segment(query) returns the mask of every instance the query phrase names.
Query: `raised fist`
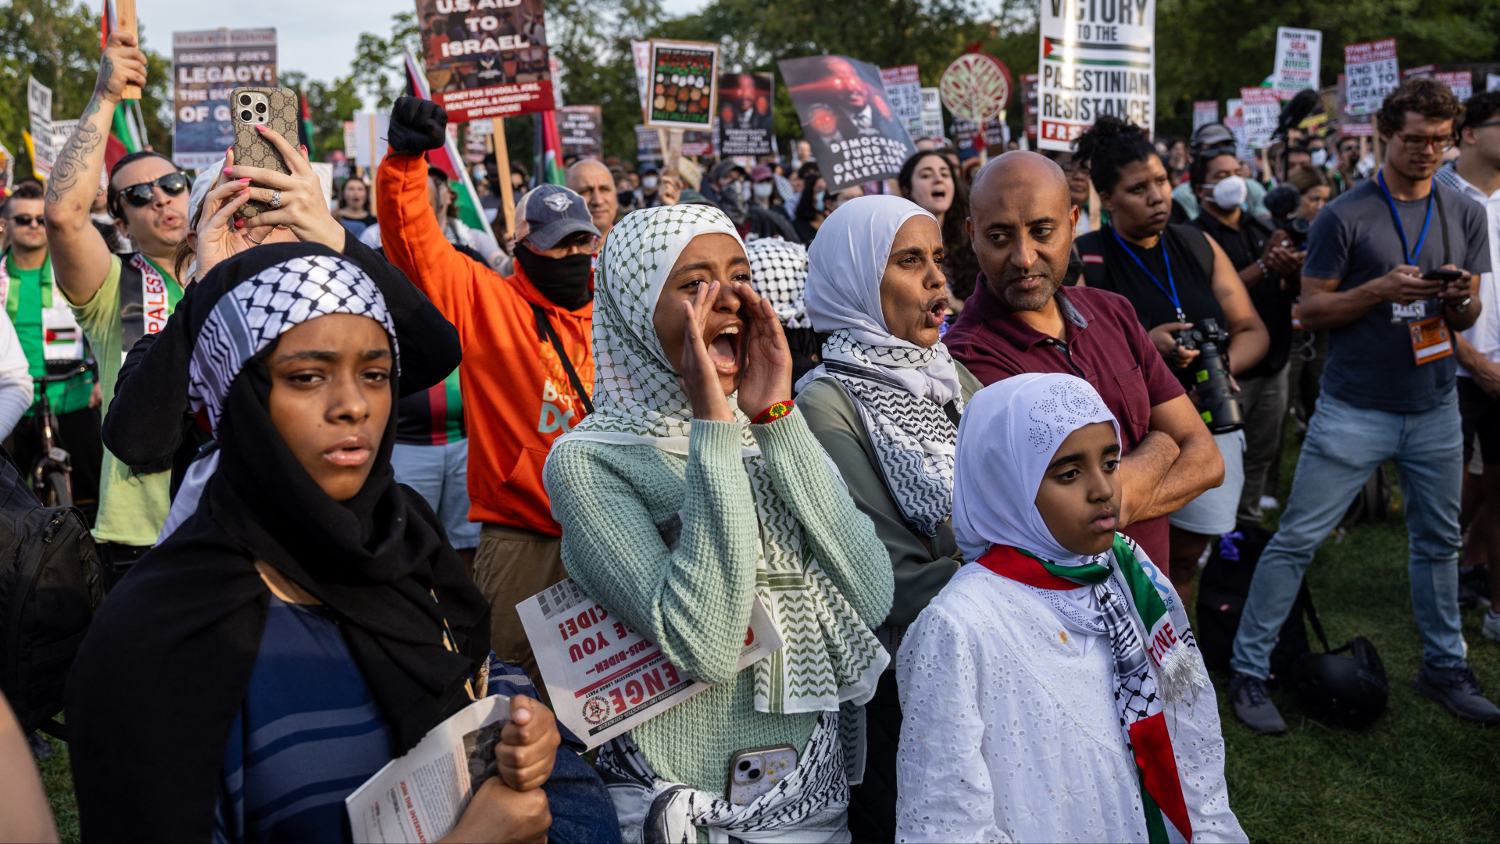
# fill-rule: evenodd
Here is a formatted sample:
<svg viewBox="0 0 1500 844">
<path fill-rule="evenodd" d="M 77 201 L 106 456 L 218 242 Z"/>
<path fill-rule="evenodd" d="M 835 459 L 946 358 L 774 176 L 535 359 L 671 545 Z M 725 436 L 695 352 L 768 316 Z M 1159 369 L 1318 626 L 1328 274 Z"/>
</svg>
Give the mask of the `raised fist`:
<svg viewBox="0 0 1500 844">
<path fill-rule="evenodd" d="M 435 102 L 409 96 L 402 96 L 395 103 L 392 110 L 388 131 L 388 147 L 397 154 L 416 155 L 444 146 L 448 117 L 445 110 Z"/>
</svg>

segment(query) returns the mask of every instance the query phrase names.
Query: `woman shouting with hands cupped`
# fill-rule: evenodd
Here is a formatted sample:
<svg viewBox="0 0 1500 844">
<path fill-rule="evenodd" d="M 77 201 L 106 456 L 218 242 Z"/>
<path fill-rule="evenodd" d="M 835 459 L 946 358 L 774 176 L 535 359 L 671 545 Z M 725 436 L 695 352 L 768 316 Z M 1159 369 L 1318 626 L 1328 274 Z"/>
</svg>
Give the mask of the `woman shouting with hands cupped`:
<svg viewBox="0 0 1500 844">
<path fill-rule="evenodd" d="M 202 277 L 217 263 L 262 243 L 297 242 L 318 243 L 344 253 L 348 232 L 331 213 L 322 183 L 310 166 L 306 147 L 296 146 L 270 127 L 258 126 L 254 128 L 277 150 L 290 172 L 286 174 L 267 168 L 235 164 L 234 149 L 227 149 L 225 158 L 205 172 L 217 175 L 215 179 L 201 178 L 195 183 L 189 206 L 190 233 L 180 248 L 177 258 L 178 277 Z M 267 206 L 247 219 L 238 213 L 252 200 Z"/>
<path fill-rule="evenodd" d="M 871 631 L 888 613 L 893 590 L 890 561 L 868 518 L 855 507 L 792 401 L 791 354 L 773 308 L 753 290 L 745 250 L 730 220 L 717 209 L 695 204 L 638 210 L 617 223 L 600 256 L 593 327 L 596 373 L 593 414 L 552 446 L 543 476 L 562 530 L 562 557 L 570 577 L 614 616 L 659 646 L 673 665 L 711 688 L 651 718 L 603 747 L 597 760 L 619 814 L 623 839 L 640 840 L 644 828 L 675 842 L 701 831 L 756 840 L 847 841 L 848 785 L 862 773 L 841 737 L 840 721 L 869 699 L 889 657 Z M 781 649 L 741 670 L 739 660 L 755 605 L 761 605 L 785 642 Z M 794 764 L 758 765 L 768 778 L 737 777 L 770 749 Z"/>
</svg>

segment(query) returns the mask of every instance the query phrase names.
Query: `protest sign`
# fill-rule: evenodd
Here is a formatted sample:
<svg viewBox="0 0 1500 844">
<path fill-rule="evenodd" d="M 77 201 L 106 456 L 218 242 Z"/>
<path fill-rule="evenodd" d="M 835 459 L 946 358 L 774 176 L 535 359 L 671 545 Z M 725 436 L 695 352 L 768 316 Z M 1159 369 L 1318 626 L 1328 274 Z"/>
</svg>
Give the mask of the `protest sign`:
<svg viewBox="0 0 1500 844">
<path fill-rule="evenodd" d="M 997 118 L 992 118 L 984 122 L 982 135 L 979 124 L 961 117 L 954 117 L 950 129 L 961 162 L 977 155 L 990 146 L 1003 146 L 1006 142 L 1005 124 Z"/>
<path fill-rule="evenodd" d="M 483 780 L 486 766 L 494 761 L 495 744 L 510 715 L 510 697 L 493 694 L 473 702 L 431 729 L 415 746 L 400 757 L 389 762 L 344 800 L 354 841 L 416 844 L 438 840 L 451 832 Z"/>
<path fill-rule="evenodd" d="M 940 93 L 937 87 L 924 87 L 920 89 L 921 105 L 921 128 L 918 136 L 935 139 L 942 139 L 944 135 L 944 119 Z"/>
<path fill-rule="evenodd" d="M 889 101 L 896 114 L 905 126 L 909 135 L 915 138 L 922 135 L 922 102 L 919 69 L 916 65 L 903 65 L 890 68 L 882 68 L 880 72 L 883 84 Z"/>
<path fill-rule="evenodd" d="M 451 122 L 511 116 L 554 109 L 554 86 L 549 59 L 542 0 L 417 0 L 416 7 L 423 47 L 423 61 L 432 98 L 447 110 Z"/>
<path fill-rule="evenodd" d="M 354 148 L 352 155 L 359 167 L 370 168 L 378 167 L 386 152 L 390 111 L 357 113 L 354 122 Z"/>
<path fill-rule="evenodd" d="M 53 97 L 51 89 L 31 77 L 28 77 L 28 105 L 30 132 L 32 148 L 31 152 L 33 175 L 40 180 L 44 180 L 50 175 L 56 156 L 56 152 L 52 116 L 52 103 Z"/>
<path fill-rule="evenodd" d="M 1280 114 L 1280 97 L 1276 89 L 1263 87 L 1240 88 L 1241 95 L 1243 124 L 1247 145 L 1253 149 L 1263 149 L 1269 147 L 1271 137 L 1277 126 Z"/>
<path fill-rule="evenodd" d="M 708 130 L 697 130 L 683 131 L 679 153 L 681 155 L 695 157 L 708 157 L 716 155 L 714 143 L 717 130 L 715 121 Z"/>
<path fill-rule="evenodd" d="M 651 166 L 660 167 L 664 161 L 661 137 L 658 130 L 642 125 L 635 125 L 635 134 L 637 150 L 636 161 L 639 167 Z"/>
<path fill-rule="evenodd" d="M 1500 74 L 1490 73 L 1486 73 L 1486 91 L 1500 91 Z"/>
<path fill-rule="evenodd" d="M 259 29 L 222 29 L 173 33 L 173 92 L 174 108 L 173 161 L 181 167 L 188 169 L 202 169 L 213 165 L 235 141 L 229 103 L 230 92 L 236 87 L 275 87 L 277 72 L 277 37 L 275 28 Z"/>
<path fill-rule="evenodd" d="M 1231 132 L 1235 140 L 1236 150 L 1236 157 L 1242 160 L 1253 160 L 1254 155 L 1247 142 L 1245 129 L 1244 106 L 1242 99 L 1234 98 L 1226 101 L 1224 124 Z"/>
<path fill-rule="evenodd" d="M 1034 142 L 1037 135 L 1038 96 L 1038 88 L 1039 76 L 1035 74 L 1026 74 L 1021 77 L 1020 87 L 1023 106 L 1023 126 L 1026 136 Z"/>
<path fill-rule="evenodd" d="M 1458 100 L 1465 101 L 1473 94 L 1473 75 L 1471 71 L 1438 71 L 1434 65 L 1424 65 L 1424 66 L 1401 70 L 1402 79 L 1421 77 L 1428 77 L 1441 82 L 1448 86 Z"/>
<path fill-rule="evenodd" d="M 1008 104 L 1011 92 L 1011 78 L 1009 70 L 1000 60 L 982 53 L 966 53 L 951 63 L 941 76 L 939 88 L 944 104 L 955 117 L 978 123 L 1002 115 Z"/>
<path fill-rule="evenodd" d="M 354 159 L 356 145 L 355 120 L 345 120 L 343 123 L 343 150 L 347 158 Z"/>
<path fill-rule="evenodd" d="M 1348 114 L 1347 99 L 1347 83 L 1345 74 L 1339 74 L 1336 89 L 1336 113 L 1342 116 L 1340 120 L 1340 135 L 1356 137 L 1373 137 L 1374 131 L 1371 116 L 1353 116 Z"/>
<path fill-rule="evenodd" d="M 14 174 L 15 156 L 0 142 L 0 190 L 8 191 L 14 183 Z"/>
<path fill-rule="evenodd" d="M 709 688 L 709 684 L 690 678 L 668 660 L 660 647 L 633 630 L 587 595 L 569 578 L 515 606 L 533 651 L 558 720 L 591 749 Z M 756 599 L 737 666 L 742 670 L 783 647 L 781 637 L 761 602 Z"/>
<path fill-rule="evenodd" d="M 649 67 L 649 84 L 646 123 L 657 128 L 680 129 L 709 129 L 715 112 L 718 68 L 718 45 L 713 43 L 652 40 Z"/>
<path fill-rule="evenodd" d="M 78 118 L 60 121 L 53 121 L 52 125 L 54 154 L 60 153 L 65 145 L 76 129 L 79 123 Z"/>
<path fill-rule="evenodd" d="M 1301 90 L 1319 88 L 1321 48 L 1321 31 L 1278 26 L 1275 65 L 1272 82 L 1282 98 L 1290 98 Z"/>
<path fill-rule="evenodd" d="M 490 150 L 490 139 L 494 131 L 494 124 L 490 121 L 481 120 L 468 123 L 465 129 L 464 159 L 467 163 L 476 164 L 484 161 Z"/>
<path fill-rule="evenodd" d="M 773 76 L 768 73 L 731 73 L 721 75 L 719 83 L 718 148 L 722 156 L 748 156 L 769 155 L 774 153 L 772 130 Z"/>
<path fill-rule="evenodd" d="M 812 148 L 829 191 L 836 192 L 858 184 L 897 176 L 904 161 L 917 150 L 886 96 L 877 67 L 842 56 L 814 56 L 780 61 L 779 68 L 797 111 L 803 131 Z"/>
<path fill-rule="evenodd" d="M 1193 102 L 1193 111 L 1192 126 L 1194 133 L 1202 126 L 1219 121 L 1218 104 L 1217 100 L 1202 100 Z"/>
<path fill-rule="evenodd" d="M 565 158 L 574 157 L 578 158 L 597 157 L 602 156 L 602 107 L 598 105 L 573 105 L 564 107 L 559 113 L 558 126 Z"/>
<path fill-rule="evenodd" d="M 1042 0 L 1040 34 L 1039 148 L 1068 152 L 1072 141 L 1104 114 L 1114 115 L 1152 132 L 1154 123 L 1154 0 L 1135 0 L 1113 3 L 1088 3 L 1065 0 Z"/>
<path fill-rule="evenodd" d="M 1378 41 L 1349 44 L 1345 46 L 1346 113 L 1350 115 L 1368 115 L 1377 111 L 1384 97 L 1398 87 L 1400 79 L 1397 55 L 1397 46 L 1394 37 Z"/>
</svg>

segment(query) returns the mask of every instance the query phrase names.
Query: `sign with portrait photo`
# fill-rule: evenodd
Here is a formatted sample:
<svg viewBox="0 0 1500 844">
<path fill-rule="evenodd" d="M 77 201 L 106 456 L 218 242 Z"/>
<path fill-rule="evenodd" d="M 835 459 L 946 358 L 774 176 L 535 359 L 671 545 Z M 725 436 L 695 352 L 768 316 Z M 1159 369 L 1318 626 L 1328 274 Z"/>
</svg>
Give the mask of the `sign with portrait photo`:
<svg viewBox="0 0 1500 844">
<path fill-rule="evenodd" d="M 842 56 L 814 56 L 780 61 L 779 68 L 829 191 L 837 192 L 859 184 L 896 177 L 906 159 L 917 151 L 906 128 L 886 96 L 878 67 Z"/>
<path fill-rule="evenodd" d="M 652 40 L 650 52 L 646 124 L 657 128 L 706 130 L 710 128 L 716 105 L 715 99 L 718 70 L 718 45 L 704 42 L 692 42 Z"/>
<path fill-rule="evenodd" d="M 552 110 L 555 104 L 542 0 L 416 0 L 427 79 L 433 99 L 445 108 L 452 123 Z"/>
<path fill-rule="evenodd" d="M 728 73 L 720 75 L 718 99 L 718 133 L 720 154 L 724 156 L 753 156 L 774 154 L 772 132 L 773 76 L 768 73 Z"/>
</svg>

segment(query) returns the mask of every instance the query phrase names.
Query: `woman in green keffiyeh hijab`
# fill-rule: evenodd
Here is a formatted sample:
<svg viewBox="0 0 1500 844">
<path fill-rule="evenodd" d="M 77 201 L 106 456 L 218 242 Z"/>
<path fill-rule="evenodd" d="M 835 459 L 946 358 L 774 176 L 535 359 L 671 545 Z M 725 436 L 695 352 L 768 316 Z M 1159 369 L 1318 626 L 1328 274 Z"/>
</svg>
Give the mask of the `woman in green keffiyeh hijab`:
<svg viewBox="0 0 1500 844">
<path fill-rule="evenodd" d="M 803 841 L 846 840 L 847 785 L 863 766 L 844 752 L 859 724 L 839 714 L 868 700 L 889 657 L 870 631 L 890 610 L 892 581 L 888 557 L 869 520 L 856 509 L 798 412 L 766 412 L 791 400 L 791 358 L 775 312 L 752 288 L 748 262 L 732 222 L 714 207 L 683 205 L 632 212 L 613 229 L 601 255 L 595 302 L 595 410 L 574 432 L 557 440 L 543 474 L 562 532 L 563 559 L 570 575 L 612 614 L 662 647 L 676 667 L 714 687 L 650 720 L 600 752 L 600 769 L 623 788 L 612 789 L 626 835 L 648 823 L 675 841 L 698 827 L 770 840 L 781 833 Z M 783 745 L 797 750 L 798 764 L 774 791 L 739 804 L 728 799 L 729 761 L 738 751 Z M 742 671 L 737 666 L 753 604 L 762 604 L 785 643 L 781 650 Z"/>
</svg>

